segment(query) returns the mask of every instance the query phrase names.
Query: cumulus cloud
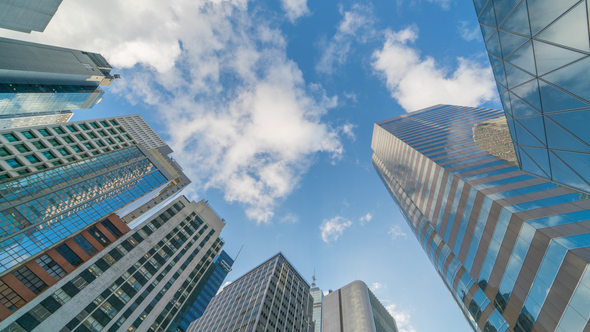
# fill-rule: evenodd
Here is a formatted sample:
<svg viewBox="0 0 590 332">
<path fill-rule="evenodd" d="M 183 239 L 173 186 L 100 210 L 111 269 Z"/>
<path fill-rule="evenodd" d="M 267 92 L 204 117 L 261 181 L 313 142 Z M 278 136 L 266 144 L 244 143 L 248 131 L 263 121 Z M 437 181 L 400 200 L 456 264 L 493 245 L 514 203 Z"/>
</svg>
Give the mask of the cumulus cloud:
<svg viewBox="0 0 590 332">
<path fill-rule="evenodd" d="M 300 17 L 309 14 L 309 9 L 307 6 L 307 0 L 281 0 L 282 8 L 286 11 L 288 19 L 293 22 Z"/>
<path fill-rule="evenodd" d="M 343 65 L 346 61 L 353 42 L 366 42 L 369 38 L 375 34 L 373 26 L 374 19 L 372 13 L 372 7 L 355 3 L 349 11 L 345 11 L 340 5 L 340 12 L 343 16 L 335 34 L 323 48 L 323 53 L 315 68 L 317 72 L 328 74 L 332 74 L 335 65 Z"/>
<path fill-rule="evenodd" d="M 416 332 L 412 326 L 410 321 L 412 316 L 406 311 L 398 308 L 396 304 L 393 303 L 385 306 L 386 310 L 390 313 L 393 318 L 395 319 L 399 332 Z M 385 302 L 391 302 L 389 301 L 382 301 Z"/>
<path fill-rule="evenodd" d="M 332 127 L 322 119 L 329 110 L 337 105 L 337 97 L 328 97 L 321 85 L 306 83 L 297 65 L 287 57 L 285 41 L 282 34 L 269 19 L 255 10 L 248 10 L 248 0 L 174 0 L 168 1 L 146 0 L 105 0 L 100 2 L 84 1 L 70 1 L 64 2 L 44 33 L 18 36 L 50 44 L 97 52 L 105 55 L 124 77 L 111 86 L 109 93 L 117 92 L 133 103 L 138 103 L 156 111 L 167 142 L 175 151 L 174 156 L 194 183 L 187 194 L 193 198 L 211 188 L 222 190 L 225 200 L 242 204 L 248 217 L 259 222 L 270 222 L 277 203 L 291 193 L 307 170 L 318 152 L 326 153 L 334 160 L 340 159 L 344 152 L 340 139 L 342 129 Z"/>
<path fill-rule="evenodd" d="M 475 24 L 475 26 L 473 26 L 467 21 L 460 21 L 458 26 L 459 32 L 462 38 L 468 41 L 471 41 L 481 39 L 481 32 L 480 28 L 478 24 Z"/>
<path fill-rule="evenodd" d="M 457 58 L 458 67 L 453 73 L 447 68 L 441 68 L 432 57 L 422 57 L 418 49 L 411 45 L 418 37 L 418 28 L 414 25 L 403 30 L 395 32 L 387 31 L 383 48 L 374 52 L 372 65 L 375 72 L 383 78 L 394 99 L 408 112 L 438 104 L 455 104 L 465 106 L 478 106 L 486 102 L 495 100 L 497 92 L 494 79 L 489 65 L 465 58 Z"/>
<path fill-rule="evenodd" d="M 376 282 L 372 284 L 370 288 L 373 292 L 375 292 L 381 289 L 388 288 L 383 284 L 381 284 Z"/>
<path fill-rule="evenodd" d="M 438 4 L 442 9 L 446 10 L 449 10 L 450 8 L 451 3 L 455 1 L 452 0 L 429 0 L 427 1 L 431 3 Z"/>
<path fill-rule="evenodd" d="M 230 281 L 226 282 L 219 288 L 219 289 L 216 294 L 216 295 L 222 292 L 224 288 L 231 284 L 233 282 L 228 282 Z"/>
<path fill-rule="evenodd" d="M 320 226 L 321 234 L 322 239 L 325 243 L 336 242 L 339 236 L 341 236 L 346 229 L 352 225 L 352 222 L 343 218 L 344 217 L 337 216 L 331 219 L 324 220 Z"/>
<path fill-rule="evenodd" d="M 299 222 L 299 218 L 297 215 L 290 213 L 280 219 L 280 222 L 287 223 L 295 223 Z"/>
<path fill-rule="evenodd" d="M 371 221 L 373 217 L 371 213 L 367 213 L 367 214 L 359 219 L 361 225 L 365 225 L 365 223 L 367 223 Z"/>
<path fill-rule="evenodd" d="M 393 225 L 395 226 L 391 226 L 389 231 L 388 232 L 388 233 L 391 237 L 393 241 L 395 241 L 399 239 L 405 239 L 407 238 L 407 234 L 404 232 L 403 231 L 399 225 Z"/>
</svg>

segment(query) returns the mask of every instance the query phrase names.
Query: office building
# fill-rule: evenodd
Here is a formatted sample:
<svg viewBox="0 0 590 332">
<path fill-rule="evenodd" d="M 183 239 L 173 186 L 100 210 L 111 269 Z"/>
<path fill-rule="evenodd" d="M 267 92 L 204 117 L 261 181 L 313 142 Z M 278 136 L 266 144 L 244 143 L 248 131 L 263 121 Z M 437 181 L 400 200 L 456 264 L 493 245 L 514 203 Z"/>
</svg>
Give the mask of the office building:
<svg viewBox="0 0 590 332">
<path fill-rule="evenodd" d="M 123 218 L 129 213 L 154 200 L 158 201 L 162 193 L 169 192 L 169 187 L 179 188 L 175 184 L 183 175 L 179 166 L 167 155 L 172 151 L 146 123 L 138 120 L 138 115 L 72 122 L 57 125 L 29 127 L 21 129 L 0 130 L 0 274 L 16 265 L 25 263 L 34 256 L 96 221 L 113 213 Z"/>
<path fill-rule="evenodd" d="M 205 202 L 191 202 L 182 196 L 132 230 L 119 231 L 126 226 L 120 220 L 102 234 L 111 236 L 111 243 L 101 246 L 90 242 L 94 236 L 94 231 L 90 229 L 91 236 L 82 234 L 80 243 L 74 238 L 45 253 L 39 255 L 34 264 L 27 264 L 27 271 L 16 270 L 1 278 L 3 290 L 0 301 L 0 314 L 13 313 L 1 321 L 2 331 L 59 331 L 63 332 L 76 331 L 169 331 L 169 325 L 179 314 L 179 310 L 198 290 L 198 285 L 224 244 L 219 235 L 225 224 Z M 11 303 L 21 308 L 16 310 L 5 305 Z M 115 221 L 116 217 L 108 219 Z"/>
<path fill-rule="evenodd" d="M 244 331 L 253 332 L 276 331 L 313 332 L 312 314 L 313 300 L 310 293 L 310 286 L 280 252 L 227 286 L 213 298 L 202 316 L 190 325 L 188 332 L 215 331 Z"/>
<path fill-rule="evenodd" d="M 323 291 L 318 287 L 317 287 L 315 283 L 316 280 L 314 272 L 312 287 L 310 293 L 313 299 L 313 320 L 315 327 L 313 332 L 322 332 L 322 310 L 323 296 L 324 298 Z"/>
<path fill-rule="evenodd" d="M 177 319 L 170 324 L 169 331 L 186 332 L 190 324 L 197 319 L 201 317 L 211 300 L 217 293 L 222 285 L 227 275 L 230 271 L 234 261 L 225 251 L 221 251 L 208 269 L 195 289 L 199 291 L 193 292 L 193 297 L 189 297 L 177 315 Z"/>
<path fill-rule="evenodd" d="M 395 321 L 386 309 L 374 295 L 364 282 L 357 280 L 325 296 L 323 302 L 323 311 L 322 328 L 324 332 L 398 332 Z"/>
<path fill-rule="evenodd" d="M 110 75 L 112 68 L 105 58 L 99 54 L 4 38 L 0 38 L 0 115 L 5 117 L 49 112 L 70 111 L 76 109 L 86 109 L 91 108 L 101 101 L 104 91 L 99 87 L 109 85 L 117 76 Z"/>
<path fill-rule="evenodd" d="M 0 0 L 0 28 L 13 30 L 21 32 L 30 33 L 33 31 L 43 32 L 63 0 Z"/>
<path fill-rule="evenodd" d="M 520 332 L 543 331 L 577 332 L 588 331 L 590 280 L 590 271 L 587 267 L 590 260 L 590 201 L 586 195 L 519 170 L 510 141 L 510 132 L 502 111 L 478 108 L 439 105 L 377 123 L 374 128 L 372 145 L 374 167 L 438 272 L 475 331 L 511 331 Z"/>
<path fill-rule="evenodd" d="M 74 114 L 70 111 L 55 111 L 53 112 L 45 112 L 11 115 L 0 116 L 0 129 L 19 128 L 34 126 L 55 124 L 68 122 Z"/>
<path fill-rule="evenodd" d="M 524 171 L 550 180 L 561 185 L 590 194 L 590 133 L 586 125 L 590 120 L 590 89 L 587 77 L 590 73 L 590 45 L 587 1 L 492 1 L 474 0 L 475 6 L 507 120 L 515 146 L 520 166 Z"/>
</svg>

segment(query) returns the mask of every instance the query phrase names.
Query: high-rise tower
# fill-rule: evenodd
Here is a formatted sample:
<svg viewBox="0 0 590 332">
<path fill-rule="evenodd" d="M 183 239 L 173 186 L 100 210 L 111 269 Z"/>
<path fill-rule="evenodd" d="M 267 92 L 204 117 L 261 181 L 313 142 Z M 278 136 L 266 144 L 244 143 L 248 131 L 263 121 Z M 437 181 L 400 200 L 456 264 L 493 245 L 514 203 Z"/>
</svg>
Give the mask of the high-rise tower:
<svg viewBox="0 0 590 332">
<path fill-rule="evenodd" d="M 313 332 L 312 310 L 313 302 L 308 284 L 280 252 L 279 253 L 227 286 L 218 294 L 213 299 L 202 316 L 190 325 L 188 332 L 236 330 L 252 332 L 277 331 Z"/>
<path fill-rule="evenodd" d="M 0 0 L 0 28 L 8 29 L 28 33 L 34 31 L 43 32 L 62 2 L 62 0 Z"/>
<path fill-rule="evenodd" d="M 590 121 L 590 84 L 587 78 L 590 74 L 590 44 L 587 0 L 547 1 L 529 0 L 501 1 L 474 0 L 477 13 L 509 127 L 516 149 L 516 153 L 522 170 L 550 180 L 556 183 L 590 194 L 590 132 L 587 125 Z"/>
<path fill-rule="evenodd" d="M 439 105 L 376 123 L 373 135 L 373 165 L 430 259 L 475 331 L 513 331 L 517 332 L 548 331 L 582 332 L 589 330 L 590 302 L 590 201 L 589 196 L 519 170 L 508 126 L 503 111 L 479 108 Z"/>
<path fill-rule="evenodd" d="M 315 326 L 314 332 L 322 332 L 322 307 L 324 295 L 322 290 L 317 286 L 315 282 L 316 282 L 315 271 L 314 272 L 313 280 L 312 285 L 310 292 L 313 299 L 313 319 Z"/>
</svg>

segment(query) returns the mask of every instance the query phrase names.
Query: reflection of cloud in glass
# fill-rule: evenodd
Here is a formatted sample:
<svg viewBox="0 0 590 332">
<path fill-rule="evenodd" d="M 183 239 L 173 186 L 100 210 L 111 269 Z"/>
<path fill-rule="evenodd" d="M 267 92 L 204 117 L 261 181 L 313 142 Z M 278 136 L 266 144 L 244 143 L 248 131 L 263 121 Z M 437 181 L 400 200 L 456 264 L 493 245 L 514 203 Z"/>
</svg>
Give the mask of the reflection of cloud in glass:
<svg viewBox="0 0 590 332">
<path fill-rule="evenodd" d="M 473 128 L 473 137 L 477 147 L 502 160 L 510 164 L 518 165 L 518 162 L 513 143 L 509 128 L 505 117 L 498 118 L 476 124 Z"/>
</svg>

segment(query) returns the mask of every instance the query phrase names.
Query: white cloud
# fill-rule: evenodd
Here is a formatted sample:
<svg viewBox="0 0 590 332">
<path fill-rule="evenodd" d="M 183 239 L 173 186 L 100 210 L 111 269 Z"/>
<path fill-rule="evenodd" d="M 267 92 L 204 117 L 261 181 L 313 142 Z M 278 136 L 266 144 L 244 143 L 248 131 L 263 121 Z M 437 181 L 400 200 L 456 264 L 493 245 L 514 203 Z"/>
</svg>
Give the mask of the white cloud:
<svg viewBox="0 0 590 332">
<path fill-rule="evenodd" d="M 418 49 L 410 46 L 418 37 L 418 28 L 414 25 L 397 32 L 386 31 L 386 39 L 383 48 L 374 52 L 372 65 L 375 71 L 385 79 L 386 85 L 392 96 L 407 111 L 413 111 L 438 104 L 455 104 L 463 106 L 478 106 L 485 102 L 495 100 L 497 93 L 494 78 L 488 63 L 484 64 L 464 58 L 458 58 L 458 67 L 452 74 L 449 69 L 439 67 L 431 56 L 422 58 Z"/>
<path fill-rule="evenodd" d="M 375 282 L 375 283 L 372 284 L 370 288 L 373 292 L 375 292 L 381 289 L 387 288 L 386 285 Z"/>
<path fill-rule="evenodd" d="M 399 332 L 416 332 L 412 326 L 410 320 L 411 320 L 411 316 L 407 311 L 399 309 L 396 304 L 393 303 L 385 306 L 386 309 L 391 315 L 395 320 L 398 328 Z M 385 302 L 391 302 L 389 301 L 382 301 Z"/>
<path fill-rule="evenodd" d="M 407 239 L 407 234 L 404 232 L 403 231 L 399 225 L 393 225 L 395 226 L 391 226 L 389 231 L 388 232 L 388 233 L 391 237 L 393 241 L 395 241 L 399 239 Z"/>
<path fill-rule="evenodd" d="M 347 137 L 353 141 L 357 140 L 356 139 L 356 137 L 353 131 L 356 126 L 357 125 L 349 124 L 351 123 L 346 123 L 341 127 L 342 131 Z"/>
<path fill-rule="evenodd" d="M 353 41 L 362 42 L 366 42 L 375 32 L 373 26 L 374 19 L 372 15 L 372 9 L 371 7 L 358 4 L 354 4 L 350 11 L 344 11 L 342 6 L 340 6 L 340 12 L 343 16 L 335 34 L 329 42 L 324 47 L 322 55 L 315 68 L 319 73 L 332 74 L 335 65 L 341 65 L 345 63 Z"/>
<path fill-rule="evenodd" d="M 324 114 L 337 105 L 337 97 L 328 97 L 320 84 L 307 84 L 297 65 L 287 57 L 285 41 L 280 31 L 270 27 L 275 24 L 255 10 L 248 10 L 247 0 L 175 0 L 167 1 L 147 0 L 65 1 L 43 34 L 17 35 L 45 43 L 103 53 L 124 77 L 109 87 L 109 93 L 117 92 L 133 103 L 139 103 L 157 111 L 160 124 L 165 128 L 164 137 L 175 152 L 174 156 L 194 183 L 187 195 L 193 199 L 211 187 L 221 190 L 226 200 L 243 204 L 248 217 L 259 222 L 270 222 L 276 203 L 290 194 L 320 152 L 327 153 L 334 160 L 340 159 L 344 152 L 340 139 L 341 129 L 332 127 L 323 121 Z"/>
<path fill-rule="evenodd" d="M 224 288 L 231 284 L 233 282 L 228 282 L 230 281 L 226 282 L 219 288 L 219 289 L 216 294 L 216 295 L 222 292 Z"/>
<path fill-rule="evenodd" d="M 300 17 L 309 14 L 309 9 L 307 6 L 307 0 L 281 0 L 282 8 L 287 12 L 287 16 L 291 22 L 293 22 Z"/>
<path fill-rule="evenodd" d="M 476 25 L 472 27 L 468 21 L 460 21 L 458 27 L 460 34 L 462 38 L 468 41 L 471 41 L 481 39 L 481 32 L 480 28 L 478 24 L 474 24 Z"/>
<path fill-rule="evenodd" d="M 367 214 L 359 219 L 359 220 L 362 226 L 363 225 L 371 221 L 373 217 L 371 213 L 367 213 Z"/>
<path fill-rule="evenodd" d="M 342 235 L 345 229 L 351 226 L 352 222 L 343 218 L 344 217 L 337 216 L 328 220 L 324 220 L 320 226 L 322 240 L 326 243 L 335 242 L 337 241 L 338 237 Z"/>
<path fill-rule="evenodd" d="M 295 223 L 299 222 L 299 218 L 297 215 L 290 213 L 280 219 L 280 222 L 287 223 Z"/>
<path fill-rule="evenodd" d="M 455 0 L 428 0 L 428 2 L 438 4 L 441 8 L 445 10 L 449 10 L 450 8 L 451 3 L 455 2 L 453 1 Z"/>
</svg>

